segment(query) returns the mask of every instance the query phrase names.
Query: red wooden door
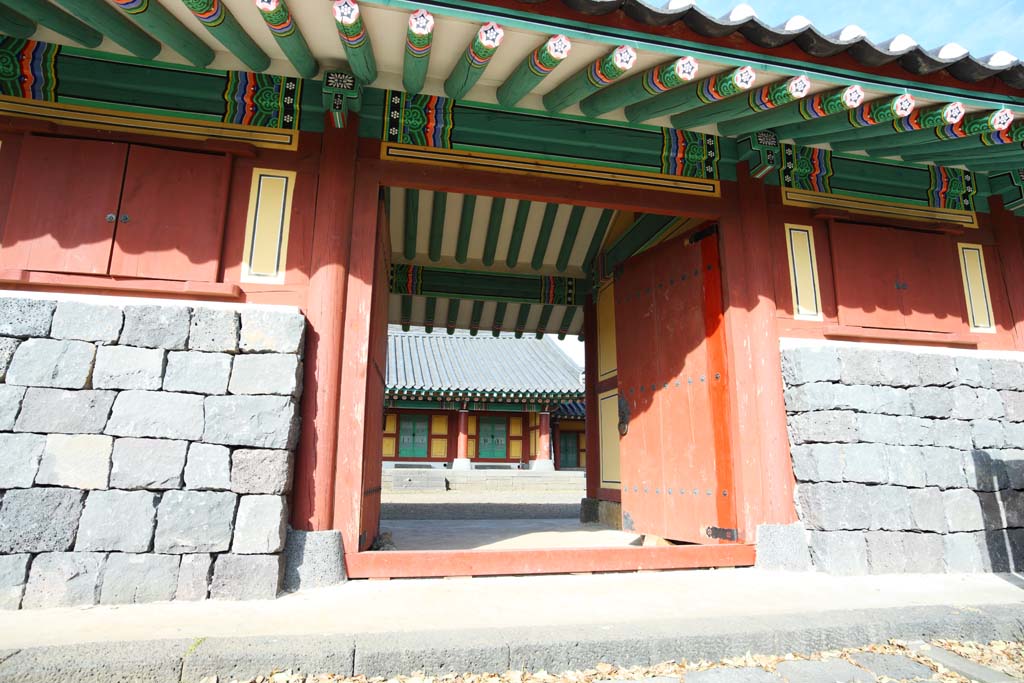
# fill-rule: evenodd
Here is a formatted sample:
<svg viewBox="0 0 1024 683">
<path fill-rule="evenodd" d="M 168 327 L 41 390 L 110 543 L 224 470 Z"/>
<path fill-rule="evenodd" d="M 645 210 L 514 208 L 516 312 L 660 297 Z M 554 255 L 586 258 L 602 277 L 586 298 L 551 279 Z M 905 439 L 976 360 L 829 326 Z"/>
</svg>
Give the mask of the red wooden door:
<svg viewBox="0 0 1024 683">
<path fill-rule="evenodd" d="M 615 285 L 617 356 L 620 389 L 629 411 L 628 430 L 620 439 L 623 518 L 635 531 L 679 541 L 709 543 L 720 537 L 735 540 L 731 453 L 728 440 L 728 402 L 720 273 L 718 263 L 717 237 L 712 233 L 696 243 L 678 237 L 627 261 Z"/>
<path fill-rule="evenodd" d="M 122 143 L 26 136 L 22 142 L 15 181 L 0 249 L 0 268 L 46 270 L 76 273 L 102 274 L 107 272 L 122 180 L 128 146 Z"/>
<path fill-rule="evenodd" d="M 213 281 L 217 280 L 224 223 L 225 201 L 230 173 L 228 161 L 224 156 L 133 146 L 129 154 L 119 217 L 110 268 L 110 275 L 177 280 Z"/>
<path fill-rule="evenodd" d="M 970 331 L 967 323 L 962 281 L 955 242 L 947 235 L 916 232 L 904 232 L 900 237 L 905 246 L 900 251 L 904 255 L 899 264 L 901 287 L 901 309 L 904 316 L 904 324 L 907 329 L 956 333 Z"/>
</svg>

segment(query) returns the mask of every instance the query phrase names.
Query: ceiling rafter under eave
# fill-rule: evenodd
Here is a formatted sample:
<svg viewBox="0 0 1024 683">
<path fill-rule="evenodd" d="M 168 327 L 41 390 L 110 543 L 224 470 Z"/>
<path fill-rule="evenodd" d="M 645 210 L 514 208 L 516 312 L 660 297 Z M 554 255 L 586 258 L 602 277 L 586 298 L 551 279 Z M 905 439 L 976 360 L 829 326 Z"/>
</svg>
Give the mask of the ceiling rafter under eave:
<svg viewBox="0 0 1024 683">
<path fill-rule="evenodd" d="M 1 0 L 3 4 L 15 12 L 62 35 L 83 46 L 93 48 L 97 47 L 102 43 L 103 35 L 98 31 L 59 8 L 48 3 L 37 0 Z"/>
<path fill-rule="evenodd" d="M 153 59 L 159 54 L 162 48 L 160 43 L 141 29 L 105 0 L 57 0 L 66 10 L 74 14 L 85 23 L 96 28 L 103 34 L 136 56 L 145 59 Z"/>
<path fill-rule="evenodd" d="M 283 52 L 295 68 L 299 75 L 305 78 L 314 78 L 319 71 L 319 64 L 312 54 L 303 35 L 297 26 L 285 0 L 256 0 L 256 5 L 268 28 Z"/>
<path fill-rule="evenodd" d="M 270 58 L 253 40 L 241 26 L 225 4 L 219 0 L 181 0 L 185 5 L 213 37 L 254 72 L 264 72 L 270 65 Z"/>
<path fill-rule="evenodd" d="M 169 47 L 195 66 L 204 67 L 210 64 L 215 56 L 213 50 L 187 28 L 165 8 L 158 2 L 139 2 L 139 0 L 113 0 L 116 6 L 127 15 L 142 29 Z"/>
</svg>

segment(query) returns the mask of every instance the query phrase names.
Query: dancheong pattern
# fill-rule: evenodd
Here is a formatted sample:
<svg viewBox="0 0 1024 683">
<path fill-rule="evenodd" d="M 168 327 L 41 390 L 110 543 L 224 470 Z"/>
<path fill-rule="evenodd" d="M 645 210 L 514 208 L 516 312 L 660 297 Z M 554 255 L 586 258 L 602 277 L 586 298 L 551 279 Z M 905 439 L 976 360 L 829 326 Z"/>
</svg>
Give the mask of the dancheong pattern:
<svg viewBox="0 0 1024 683">
<path fill-rule="evenodd" d="M 716 137 L 712 135 L 676 129 L 663 129 L 662 174 L 713 180 L 719 178 L 719 152 Z"/>
<path fill-rule="evenodd" d="M 832 162 L 832 153 L 828 150 L 784 144 L 782 165 L 780 170 L 781 182 L 784 187 L 822 192 L 831 192 L 831 179 L 834 173 Z"/>
<path fill-rule="evenodd" d="M 59 50 L 59 46 L 41 42 L 5 37 L 0 40 L 0 92 L 4 95 L 36 100 L 55 101 L 57 82 L 55 64 Z"/>
<path fill-rule="evenodd" d="M 388 105 L 383 137 L 385 141 L 429 147 L 451 148 L 454 100 L 442 97 L 423 95 L 411 95 L 395 91 L 387 91 Z"/>
<path fill-rule="evenodd" d="M 248 72 L 229 72 L 225 91 L 226 109 L 223 119 L 226 123 L 277 128 L 296 129 L 298 125 L 301 90 L 301 79 Z"/>
<path fill-rule="evenodd" d="M 974 210 L 974 199 L 977 189 L 972 172 L 960 169 L 937 166 L 929 166 L 930 181 L 929 194 L 929 204 L 934 207 L 970 211 Z"/>
</svg>

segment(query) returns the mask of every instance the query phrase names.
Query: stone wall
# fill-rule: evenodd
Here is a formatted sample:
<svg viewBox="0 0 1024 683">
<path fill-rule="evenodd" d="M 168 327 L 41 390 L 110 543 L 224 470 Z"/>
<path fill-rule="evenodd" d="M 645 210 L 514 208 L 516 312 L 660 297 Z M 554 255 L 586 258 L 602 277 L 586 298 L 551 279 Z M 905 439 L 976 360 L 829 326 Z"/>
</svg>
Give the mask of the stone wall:
<svg viewBox="0 0 1024 683">
<path fill-rule="evenodd" d="M 837 342 L 831 343 L 783 340 L 782 357 L 786 407 L 796 488 L 796 504 L 814 566 L 831 573 L 960 572 L 1024 570 L 1024 354 Z"/>
<path fill-rule="evenodd" d="M 180 599 L 274 597 L 280 589 L 293 452 L 298 435 L 298 401 L 301 389 L 304 318 L 294 310 L 247 307 L 238 310 L 181 303 L 105 303 L 99 298 L 50 300 L 9 296 L 0 299 L 0 607 L 14 609 Z"/>
</svg>

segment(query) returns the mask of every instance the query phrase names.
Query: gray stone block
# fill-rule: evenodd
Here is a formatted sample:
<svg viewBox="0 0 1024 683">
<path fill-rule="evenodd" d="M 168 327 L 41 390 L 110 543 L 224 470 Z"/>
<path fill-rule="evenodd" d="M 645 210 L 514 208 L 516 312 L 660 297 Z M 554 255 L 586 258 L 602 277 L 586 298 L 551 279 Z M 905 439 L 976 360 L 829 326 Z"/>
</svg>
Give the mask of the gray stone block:
<svg viewBox="0 0 1024 683">
<path fill-rule="evenodd" d="M 994 460 L 989 451 L 976 449 L 964 452 L 962 461 L 968 488 L 980 491 L 995 491 L 1008 485 L 1009 481 L 1008 474 L 1001 460 Z M 996 450 L 991 452 L 1000 452 Z"/>
<path fill-rule="evenodd" d="M 144 305 L 142 306 L 126 306 L 124 310 L 124 325 L 120 339 L 121 345 L 178 350 L 186 349 L 190 324 L 190 308 L 178 305 Z"/>
<path fill-rule="evenodd" d="M 921 447 L 915 446 L 890 446 L 886 448 L 888 467 L 888 478 L 890 483 L 894 485 L 919 488 L 927 485 L 927 464 Z"/>
<path fill-rule="evenodd" d="M 28 571 L 31 555 L 26 554 L 0 555 L 0 610 L 16 610 L 20 607 L 28 577 Z"/>
<path fill-rule="evenodd" d="M 827 573 L 839 575 L 862 575 L 868 573 L 868 566 L 864 533 L 857 531 L 810 531 L 810 548 L 812 561 L 817 569 Z"/>
<path fill-rule="evenodd" d="M 1024 391 L 1014 391 L 1004 390 L 999 393 L 1004 406 L 1005 415 L 1006 419 L 1012 422 L 1024 422 Z"/>
<path fill-rule="evenodd" d="M 186 352 L 170 352 L 164 380 L 164 390 L 170 391 L 205 394 L 226 394 L 231 371 L 232 356 L 222 353 Z"/>
<path fill-rule="evenodd" d="M 2 664 L 0 675 L 4 680 L 22 683 L 179 683 L 183 656 L 195 642 L 187 640 L 157 641 L 148 640 L 142 648 L 138 642 L 97 642 L 72 645 L 61 645 L 23 649 Z"/>
<path fill-rule="evenodd" d="M 981 506 L 985 529 L 991 531 L 1001 530 L 1014 525 L 1009 524 L 1008 517 L 1012 514 L 1016 521 L 1017 513 L 1011 513 L 1010 504 L 1016 502 L 1009 491 L 998 491 L 994 492 L 980 492 L 976 495 Z"/>
<path fill-rule="evenodd" d="M 158 517 L 154 547 L 156 552 L 172 554 L 222 552 L 229 550 L 233 531 L 236 502 L 235 494 L 227 492 L 185 491 L 170 491 L 164 494 L 158 508 Z"/>
<path fill-rule="evenodd" d="M 947 527 L 943 494 L 938 488 L 929 487 L 921 489 L 905 489 L 905 494 L 909 502 L 912 519 L 912 526 L 906 528 L 938 533 L 946 533 Z"/>
<path fill-rule="evenodd" d="M 985 525 L 980 501 L 976 492 L 966 489 L 953 489 L 942 492 L 947 528 L 950 533 L 977 531 L 983 530 Z"/>
<path fill-rule="evenodd" d="M 46 437 L 34 434 L 6 434 L 0 433 L 0 489 L 28 488 L 33 485 L 46 444 Z"/>
<path fill-rule="evenodd" d="M 207 638 L 193 650 L 185 660 L 181 675 L 181 683 L 198 683 L 213 676 L 220 681 L 251 681 L 266 677 L 273 671 L 291 671 L 295 681 L 341 680 L 353 674 L 354 646 L 352 636 L 318 636 L 314 638 L 302 635 L 238 638 Z M 269 680 L 278 683 L 272 675 Z"/>
<path fill-rule="evenodd" d="M 914 529 L 914 523 L 907 489 L 899 486 L 883 486 L 868 487 L 861 492 L 862 500 L 866 501 L 870 519 L 870 528 L 874 530 L 881 530 L 896 531 Z"/>
<path fill-rule="evenodd" d="M 205 308 L 197 308 L 193 310 L 188 346 L 190 350 L 200 351 L 234 353 L 238 352 L 240 321 L 238 312 L 233 310 Z"/>
<path fill-rule="evenodd" d="M 92 605 L 97 603 L 103 565 L 106 557 L 106 553 L 66 552 L 52 552 L 38 555 L 32 562 L 22 605 L 25 609 L 36 608 L 69 607 Z"/>
<path fill-rule="evenodd" d="M 1004 428 L 1001 422 L 993 420 L 976 420 L 971 423 L 972 436 L 975 448 L 982 449 L 992 448 L 997 449 L 1007 447 L 1007 443 Z"/>
<path fill-rule="evenodd" d="M 983 557 L 984 536 L 976 532 L 968 533 L 953 533 L 943 536 L 945 565 L 948 572 L 953 573 L 976 573 L 985 571 L 985 557 Z"/>
<path fill-rule="evenodd" d="M 843 530 L 866 529 L 871 528 L 871 514 L 867 492 L 868 487 L 857 484 L 840 484 L 823 483 L 819 484 L 797 484 L 797 498 L 800 504 L 801 518 L 804 524 L 810 528 L 822 530 Z"/>
<path fill-rule="evenodd" d="M 906 552 L 906 572 L 911 573 L 941 573 L 945 571 L 945 564 L 944 560 L 945 548 L 942 534 L 924 533 L 915 533 L 911 532 L 902 534 L 904 547 Z"/>
<path fill-rule="evenodd" d="M 954 449 L 938 447 L 923 447 L 921 451 L 924 463 L 926 480 L 927 485 L 943 489 L 963 487 L 967 484 L 963 464 L 964 452 Z"/>
<path fill-rule="evenodd" d="M 992 379 L 990 366 L 987 359 L 976 355 L 961 355 L 954 357 L 957 371 L 957 384 L 973 387 L 991 387 Z"/>
<path fill-rule="evenodd" d="M 965 450 L 973 448 L 973 436 L 970 423 L 962 420 L 934 420 L 931 426 L 930 441 L 929 445 Z"/>
<path fill-rule="evenodd" d="M 913 414 L 918 417 L 937 418 L 947 418 L 952 416 L 954 405 L 954 400 L 952 392 L 946 388 L 936 387 L 913 387 L 908 390 L 913 409 Z"/>
<path fill-rule="evenodd" d="M 36 483 L 40 484 L 82 489 L 104 489 L 108 486 L 111 464 L 112 438 L 104 435 L 71 435 L 51 434 L 46 439 L 46 445 L 36 478 Z"/>
<path fill-rule="evenodd" d="M 56 302 L 47 300 L 9 297 L 0 297 L 0 336 L 15 337 L 45 337 L 49 335 Z"/>
<path fill-rule="evenodd" d="M 782 370 L 786 385 L 793 386 L 814 382 L 835 382 L 839 380 L 840 374 L 839 357 L 837 347 L 829 345 L 814 347 L 803 346 L 794 348 L 784 349 L 781 354 Z"/>
<path fill-rule="evenodd" d="M 285 566 L 282 589 L 286 591 L 292 591 L 338 584 L 346 580 L 341 535 L 339 531 L 302 531 L 288 528 L 284 552 Z"/>
<path fill-rule="evenodd" d="M 807 536 L 807 532 L 800 521 L 789 525 L 775 524 L 765 524 L 757 526 L 756 539 L 756 566 L 760 569 L 794 571 L 809 571 L 811 567 Z"/>
<path fill-rule="evenodd" d="M 1024 491 L 1024 449 L 1007 449 L 988 453 L 992 461 L 992 467 L 1003 473 L 1000 479 L 1005 480 L 1010 488 Z"/>
<path fill-rule="evenodd" d="M 210 590 L 210 597 L 214 599 L 243 600 L 274 599 L 279 592 L 283 570 L 282 555 L 249 555 L 223 554 L 217 556 L 214 566 L 214 572 Z"/>
<path fill-rule="evenodd" d="M 983 417 L 981 406 L 978 399 L 978 390 L 968 386 L 957 386 L 948 390 L 953 405 L 950 417 L 960 420 L 968 420 L 979 419 Z"/>
<path fill-rule="evenodd" d="M 233 394 L 260 395 L 276 395 L 297 396 L 301 393 L 302 379 L 302 364 L 297 355 L 291 354 L 245 354 L 235 358 L 232 370 L 229 391 Z"/>
<path fill-rule="evenodd" d="M 231 488 L 231 458 L 230 451 L 227 447 L 209 444 L 197 443 L 191 443 L 189 447 L 184 474 L 185 488 L 199 490 L 227 490 Z"/>
<path fill-rule="evenodd" d="M 884 386 L 838 385 L 844 387 L 844 393 L 847 403 L 855 410 L 892 415 L 910 415 L 913 411 L 911 397 L 907 389 Z"/>
<path fill-rule="evenodd" d="M 190 394 L 163 392 L 137 391 L 123 391 L 117 396 L 105 433 L 117 436 L 196 440 L 201 440 L 204 426 L 203 397 Z"/>
<path fill-rule="evenodd" d="M 174 598 L 178 580 L 179 556 L 175 555 L 113 553 L 108 558 L 104 568 L 100 596 L 100 604 L 124 604 L 141 603 L 170 600 Z"/>
<path fill-rule="evenodd" d="M 267 495 L 242 495 L 239 500 L 231 552 L 237 554 L 266 554 L 277 553 L 284 549 L 286 531 L 287 507 L 283 496 Z"/>
<path fill-rule="evenodd" d="M 88 342 L 42 339 L 28 339 L 18 346 L 7 373 L 6 382 L 12 385 L 73 389 L 83 389 L 88 387 L 92 371 L 96 347 Z"/>
<path fill-rule="evenodd" d="M 157 495 L 146 491 L 127 491 L 109 490 L 91 492 L 87 498 L 80 522 L 75 547 L 75 551 L 116 551 L 126 553 L 142 553 L 151 550 L 156 515 Z"/>
<path fill-rule="evenodd" d="M 903 432 L 903 421 L 912 418 L 866 413 L 857 413 L 855 417 L 855 432 L 861 441 L 876 444 L 902 444 L 906 442 Z"/>
<path fill-rule="evenodd" d="M 1005 417 L 1005 406 L 1000 392 L 993 389 L 980 388 L 976 390 L 977 406 L 979 417 L 1000 420 Z"/>
<path fill-rule="evenodd" d="M 29 388 L 25 395 L 15 427 L 15 431 L 26 432 L 78 434 L 83 433 L 101 433 L 107 421 L 116 393 L 111 391 L 71 391 L 55 389 Z"/>
<path fill-rule="evenodd" d="M 846 384 L 878 385 L 900 387 L 916 386 L 920 384 L 920 375 L 915 353 L 870 347 L 866 345 L 844 346 L 840 351 L 841 381 Z"/>
<path fill-rule="evenodd" d="M 821 411 L 817 412 L 793 415 L 789 417 L 789 427 L 791 443 L 796 444 L 822 442 L 829 443 L 848 443 L 857 441 L 858 433 L 858 414 L 848 411 Z"/>
<path fill-rule="evenodd" d="M 49 336 L 56 339 L 64 339 L 113 344 L 118 341 L 123 322 L 123 314 L 120 306 L 94 304 L 77 301 L 59 301 L 56 307 Z"/>
<path fill-rule="evenodd" d="M 986 388 L 1001 390 L 1013 390 L 1018 391 L 1024 388 L 1024 364 L 1017 360 L 992 358 L 987 361 L 991 371 L 991 386 Z"/>
<path fill-rule="evenodd" d="M 18 413 L 21 407 L 22 401 L 26 392 L 26 388 L 12 385 L 0 384 L 0 431 L 8 431 L 13 430 Z"/>
<path fill-rule="evenodd" d="M 93 386 L 98 389 L 126 389 L 159 390 L 162 384 L 164 367 L 164 350 L 122 346 L 102 346 L 97 349 L 95 369 L 93 375 Z"/>
<path fill-rule="evenodd" d="M 818 661 L 804 660 L 784 661 L 779 663 L 776 668 L 777 672 L 785 679 L 786 683 L 822 683 L 826 680 L 830 683 L 874 683 L 875 677 L 868 672 L 840 659 L 831 659 Z"/>
<path fill-rule="evenodd" d="M 213 556 L 206 553 L 182 554 L 178 574 L 178 579 L 174 599 L 192 601 L 205 600 L 208 595 L 213 563 Z"/>
<path fill-rule="evenodd" d="M 299 434 L 297 405 L 292 398 L 281 396 L 210 396 L 205 399 L 206 425 L 202 440 L 211 443 L 236 446 L 249 446 L 257 448 L 285 449 L 294 447 Z"/>
<path fill-rule="evenodd" d="M 958 378 L 955 357 L 945 354 L 921 352 L 915 354 L 918 373 L 921 386 L 950 386 L 956 384 Z"/>
<path fill-rule="evenodd" d="M 231 471 L 231 490 L 244 494 L 267 494 L 280 495 L 289 492 L 291 487 L 292 458 L 290 452 L 281 450 L 239 449 L 232 454 Z"/>
<path fill-rule="evenodd" d="M 931 680 L 934 673 L 930 668 L 907 657 L 901 655 L 870 652 L 854 652 L 850 656 L 856 664 L 878 676 L 882 676 L 899 681 Z"/>
<path fill-rule="evenodd" d="M 75 538 L 85 493 L 77 490 L 55 488 L 9 489 L 4 495 L 0 513 L 0 554 L 28 552 L 32 553 L 70 550 Z"/>
<path fill-rule="evenodd" d="M 298 312 L 251 308 L 241 311 L 241 326 L 239 347 L 242 352 L 265 352 L 302 354 L 305 328 L 305 318 Z"/>
<path fill-rule="evenodd" d="M 740 668 L 721 668 L 690 672 L 686 674 L 686 683 L 780 683 L 782 680 L 780 676 L 755 667 L 742 667 Z"/>
<path fill-rule="evenodd" d="M 1024 448 L 1024 424 L 1020 423 L 1014 423 L 1000 420 L 1000 422 L 1003 426 L 1003 432 L 1006 443 L 1006 447 L 1012 449 L 1019 449 Z"/>
<path fill-rule="evenodd" d="M 0 382 L 5 380 L 6 374 L 17 348 L 21 341 L 13 338 L 0 337 Z"/>
<path fill-rule="evenodd" d="M 865 540 L 868 566 L 871 574 L 887 574 L 902 573 L 906 571 L 906 557 L 903 542 L 903 534 L 890 531 L 871 531 L 865 533 Z"/>
<path fill-rule="evenodd" d="M 130 438 L 121 438 L 114 442 L 110 483 L 113 488 L 124 489 L 152 489 L 157 490 L 176 489 L 181 487 L 186 458 L 187 442 L 170 440 Z"/>
<path fill-rule="evenodd" d="M 877 444 L 850 444 L 839 447 L 843 452 L 843 462 L 842 481 L 870 484 L 880 484 L 889 483 L 889 447 Z"/>
<path fill-rule="evenodd" d="M 843 471 L 847 448 L 856 446 L 856 444 L 834 444 L 819 443 L 793 446 L 791 450 L 794 466 L 794 473 L 799 481 L 827 481 L 838 482 L 843 480 Z"/>
</svg>

